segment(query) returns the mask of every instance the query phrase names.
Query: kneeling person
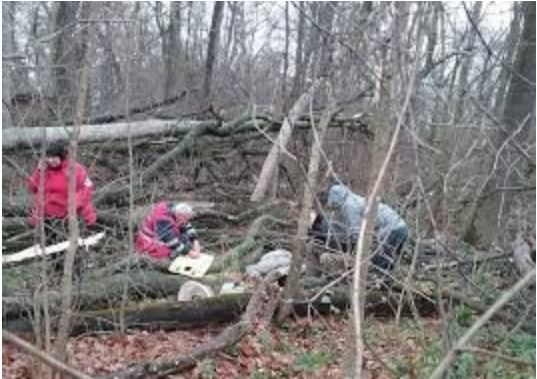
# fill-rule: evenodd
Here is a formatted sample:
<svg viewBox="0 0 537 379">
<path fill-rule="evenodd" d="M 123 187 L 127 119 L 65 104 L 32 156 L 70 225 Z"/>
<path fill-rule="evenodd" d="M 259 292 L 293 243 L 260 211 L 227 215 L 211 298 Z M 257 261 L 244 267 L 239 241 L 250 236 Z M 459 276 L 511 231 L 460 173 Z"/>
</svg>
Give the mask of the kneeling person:
<svg viewBox="0 0 537 379">
<path fill-rule="evenodd" d="M 201 248 L 196 231 L 190 223 L 190 220 L 194 214 L 192 207 L 185 203 L 173 203 L 164 201 L 156 204 L 142 222 L 136 236 L 136 248 L 139 253 L 146 254 L 155 263 L 160 267 L 164 268 L 168 268 L 172 261 L 179 256 L 183 255 L 187 255 L 192 258 L 196 258 L 200 256 Z"/>
<path fill-rule="evenodd" d="M 387 271 L 391 270 L 394 266 L 394 262 L 401 253 L 404 244 L 408 237 L 408 226 L 401 216 L 393 209 L 385 204 L 379 203 L 377 207 L 377 216 L 375 222 L 375 237 L 373 242 L 374 252 L 371 261 L 374 267 Z M 357 241 L 358 233 L 362 223 L 366 205 L 366 198 L 353 192 L 347 187 L 341 184 L 336 184 L 331 186 L 327 193 L 322 196 L 321 202 L 329 208 L 333 209 L 336 214 L 336 218 L 342 223 L 349 233 L 349 238 L 351 242 L 351 250 L 352 252 Z"/>
</svg>

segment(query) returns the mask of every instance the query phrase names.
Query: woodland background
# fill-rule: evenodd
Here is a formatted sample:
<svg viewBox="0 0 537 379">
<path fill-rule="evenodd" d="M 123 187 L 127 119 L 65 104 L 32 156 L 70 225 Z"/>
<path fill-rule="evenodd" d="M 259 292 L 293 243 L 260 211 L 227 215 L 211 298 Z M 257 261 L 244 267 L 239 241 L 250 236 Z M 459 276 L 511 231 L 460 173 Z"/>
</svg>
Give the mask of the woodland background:
<svg viewBox="0 0 537 379">
<path fill-rule="evenodd" d="M 449 267 L 431 272 L 433 297 L 446 288 L 452 291 L 446 300 L 437 300 L 434 316 L 420 306 L 401 322 L 400 311 L 380 323 L 365 306 L 366 324 L 378 335 L 367 337 L 365 369 L 370 376 L 428 376 L 470 324 L 522 276 L 510 259 L 518 235 L 535 237 L 535 2 L 2 2 L 2 168 L 3 254 L 31 246 L 35 233 L 25 222 L 29 204 L 24 182 L 42 153 L 40 141 L 77 129 L 77 159 L 85 164 L 97 189 L 95 198 L 101 226 L 107 231 L 107 241 L 91 258 L 94 262 L 87 289 L 106 278 L 110 279 L 110 304 L 125 306 L 144 285 L 155 293 L 154 282 L 164 283 L 162 276 L 133 283 L 143 271 L 130 270 L 114 276 L 104 270 L 132 254 L 132 235 L 144 207 L 160 199 L 191 200 L 201 209 L 196 221 L 207 251 L 224 256 L 248 244 L 246 256 L 282 247 L 300 251 L 302 209 L 308 206 L 308 184 L 310 195 L 339 179 L 361 194 L 368 194 L 393 136 L 400 130 L 378 195 L 407 219 L 411 232 L 406 261 L 399 277 L 405 288 L 394 303 L 401 303 L 410 285 L 421 290 L 419 266 Z M 290 323 L 289 334 L 303 329 L 310 348 L 287 346 L 276 359 L 281 330 L 271 326 L 270 344 L 249 337 L 241 342 L 243 351 L 207 358 L 196 370 L 201 377 L 252 376 L 257 364 L 271 375 L 311 377 L 321 367 L 320 375 L 341 377 L 347 342 L 328 338 L 343 351 L 331 355 L 321 347 L 326 331 L 346 327 L 347 317 L 312 321 L 306 326 Z M 500 317 L 481 331 L 476 345 L 489 353 L 467 351 L 460 354 L 449 374 L 456 377 L 519 375 L 532 377 L 535 358 L 535 295 L 531 288 L 516 293 Z M 39 264 L 3 268 L 4 310 L 8 300 L 19 305 L 3 313 L 4 323 L 29 313 L 24 299 L 45 293 Z M 263 163 L 287 120 L 295 127 L 285 149 L 279 149 L 276 167 L 261 198 L 251 201 L 254 190 L 260 186 Z M 65 360 L 88 373 L 113 371 L 145 357 L 124 357 L 121 364 L 86 364 L 76 359 L 75 339 L 70 340 Z M 4 358 L 4 375 L 20 361 L 19 376 L 36 369 L 13 352 Z M 386 329 L 411 346 L 405 353 L 385 349 Z M 321 135 L 318 179 L 311 181 L 310 160 Z M 247 361 L 236 373 L 222 373 L 230 356 Z M 115 341 L 97 340 L 109 357 Z M 31 340 L 43 350 L 52 351 L 45 339 Z M 170 296 L 178 284 L 160 290 Z M 325 117 L 329 121 L 323 138 L 322 126 Z M 243 262 L 225 272 L 238 271 Z M 505 360 L 505 355 L 525 363 Z"/>
</svg>

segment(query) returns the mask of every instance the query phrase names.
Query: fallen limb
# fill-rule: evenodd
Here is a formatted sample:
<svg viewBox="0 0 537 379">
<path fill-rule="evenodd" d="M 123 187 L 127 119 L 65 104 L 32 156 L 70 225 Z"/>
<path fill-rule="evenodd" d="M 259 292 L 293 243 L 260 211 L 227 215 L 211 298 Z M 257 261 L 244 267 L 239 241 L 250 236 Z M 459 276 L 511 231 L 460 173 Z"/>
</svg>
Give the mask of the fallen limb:
<svg viewBox="0 0 537 379">
<path fill-rule="evenodd" d="M 512 254 L 508 253 L 502 253 L 494 254 L 490 255 L 490 254 L 483 253 L 478 255 L 473 258 L 459 261 L 455 261 L 447 263 L 443 263 L 439 265 L 437 264 L 431 264 L 423 266 L 421 270 L 426 271 L 430 271 L 434 270 L 438 268 L 443 269 L 450 269 L 458 266 L 469 265 L 475 265 L 496 260 L 507 258 Z"/>
<path fill-rule="evenodd" d="M 500 309 L 516 294 L 526 286 L 532 282 L 535 282 L 535 276 L 536 272 L 535 269 L 527 273 L 512 287 L 508 290 L 480 317 L 473 324 L 466 332 L 455 344 L 449 352 L 446 355 L 431 375 L 429 379 L 439 379 L 443 377 L 444 373 L 449 367 L 457 355 L 457 351 L 460 351 L 483 326 L 486 322 L 490 320 L 495 313 Z"/>
<path fill-rule="evenodd" d="M 463 348 L 456 350 L 460 353 L 469 352 L 484 355 L 495 357 L 505 361 L 516 365 L 533 366 L 535 365 L 535 362 L 530 361 L 510 356 L 505 355 L 498 352 L 493 351 L 475 347 L 463 347 Z"/>
<path fill-rule="evenodd" d="M 50 367 L 75 379 L 91 379 L 91 377 L 69 366 L 50 355 L 38 349 L 29 343 L 13 334 L 4 330 L 2 332 L 2 338 L 4 342 L 10 343 L 24 352 L 29 354 Z"/>
<path fill-rule="evenodd" d="M 285 119 L 279 134 L 269 153 L 266 158 L 261 171 L 255 188 L 250 198 L 251 202 L 257 202 L 263 199 L 270 185 L 273 181 L 276 168 L 282 152 L 286 150 L 286 147 L 291 136 L 294 125 L 298 120 L 302 112 L 313 97 L 316 90 L 323 82 L 323 80 L 316 80 L 307 91 L 303 93 L 293 106 L 288 115 Z"/>
</svg>

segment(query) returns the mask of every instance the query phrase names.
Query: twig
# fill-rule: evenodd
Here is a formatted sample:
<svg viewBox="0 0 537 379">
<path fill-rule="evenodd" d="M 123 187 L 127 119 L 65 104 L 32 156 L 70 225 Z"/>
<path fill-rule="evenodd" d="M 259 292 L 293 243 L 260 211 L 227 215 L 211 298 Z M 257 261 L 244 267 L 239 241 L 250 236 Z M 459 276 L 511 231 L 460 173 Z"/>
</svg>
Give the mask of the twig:
<svg viewBox="0 0 537 379">
<path fill-rule="evenodd" d="M 498 352 L 484 349 L 475 347 L 464 347 L 457 350 L 457 351 L 462 353 L 465 352 L 469 352 L 476 353 L 484 355 L 488 355 L 499 358 L 507 362 L 515 364 L 520 365 L 534 366 L 535 363 L 530 361 L 518 358 L 505 355 Z"/>
<path fill-rule="evenodd" d="M 3 341 L 10 343 L 14 345 L 21 350 L 35 357 L 44 363 L 51 367 L 76 379 L 91 379 L 93 378 L 69 366 L 46 353 L 38 349 L 29 343 L 13 334 L 4 330 L 2 332 L 2 337 Z"/>
</svg>

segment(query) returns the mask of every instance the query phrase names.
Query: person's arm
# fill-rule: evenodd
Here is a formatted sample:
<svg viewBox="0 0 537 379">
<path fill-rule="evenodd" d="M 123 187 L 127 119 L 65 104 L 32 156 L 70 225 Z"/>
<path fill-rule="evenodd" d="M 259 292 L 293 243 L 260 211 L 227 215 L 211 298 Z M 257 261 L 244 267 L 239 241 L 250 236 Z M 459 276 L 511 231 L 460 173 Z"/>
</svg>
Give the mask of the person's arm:
<svg viewBox="0 0 537 379">
<path fill-rule="evenodd" d="M 92 204 L 92 199 L 94 187 L 92 182 L 88 176 L 85 169 L 81 165 L 77 165 L 76 170 L 76 197 L 75 195 L 76 203 L 77 213 L 80 214 L 86 223 L 86 224 L 91 225 L 95 224 L 97 217 L 95 210 Z"/>
<path fill-rule="evenodd" d="M 200 256 L 201 252 L 201 246 L 199 242 L 200 241 L 196 239 L 193 243 L 192 248 L 188 254 L 188 256 L 192 258 L 196 258 Z"/>
<path fill-rule="evenodd" d="M 178 235 L 174 231 L 173 225 L 171 221 L 164 220 L 156 222 L 156 233 L 159 240 L 167 244 L 170 250 L 174 250 L 180 246 L 181 242 Z"/>
<path fill-rule="evenodd" d="M 188 252 L 188 256 L 192 258 L 198 258 L 201 252 L 201 245 L 200 245 L 197 232 L 191 223 L 186 223 L 181 229 L 180 234 L 186 236 L 191 245 L 191 249 Z"/>
<path fill-rule="evenodd" d="M 29 191 L 33 194 L 34 194 L 38 193 L 40 178 L 40 176 L 41 170 L 39 165 L 38 168 L 34 171 L 30 177 L 28 177 L 27 183 Z"/>
</svg>

